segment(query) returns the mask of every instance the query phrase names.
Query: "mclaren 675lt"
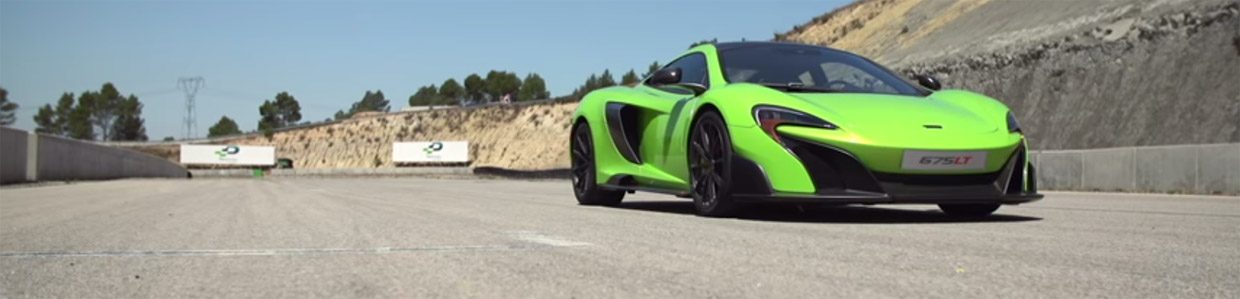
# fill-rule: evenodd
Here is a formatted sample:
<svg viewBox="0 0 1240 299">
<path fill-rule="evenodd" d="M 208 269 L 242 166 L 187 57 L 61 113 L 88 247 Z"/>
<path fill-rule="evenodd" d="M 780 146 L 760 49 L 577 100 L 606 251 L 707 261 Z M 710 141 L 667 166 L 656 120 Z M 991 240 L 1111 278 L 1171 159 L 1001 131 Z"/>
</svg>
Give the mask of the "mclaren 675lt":
<svg viewBox="0 0 1240 299">
<path fill-rule="evenodd" d="M 731 42 L 695 46 L 634 86 L 615 86 L 592 91 L 583 98 L 573 116 L 570 143 L 574 194 L 581 205 L 618 205 L 626 193 L 644 191 L 664 193 L 692 199 L 699 216 L 731 216 L 746 204 L 762 202 L 809 204 L 934 204 L 952 216 L 977 217 L 989 215 L 1002 205 L 1027 203 L 1041 199 L 1021 128 L 1007 106 L 987 96 L 963 90 L 943 89 L 935 78 L 919 75 L 907 81 L 900 75 L 865 57 L 828 47 L 772 42 Z"/>
</svg>

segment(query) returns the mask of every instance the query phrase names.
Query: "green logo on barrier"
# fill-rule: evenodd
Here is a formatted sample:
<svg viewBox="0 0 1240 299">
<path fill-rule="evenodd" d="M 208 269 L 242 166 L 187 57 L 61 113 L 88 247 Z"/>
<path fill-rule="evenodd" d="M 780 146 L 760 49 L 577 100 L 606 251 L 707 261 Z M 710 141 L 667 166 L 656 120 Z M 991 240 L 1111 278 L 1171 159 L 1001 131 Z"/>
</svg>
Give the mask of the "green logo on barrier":
<svg viewBox="0 0 1240 299">
<path fill-rule="evenodd" d="M 213 152 L 221 159 L 228 155 L 233 155 L 238 154 L 240 150 L 238 146 L 234 145 L 230 145 L 220 150 Z"/>
<path fill-rule="evenodd" d="M 437 152 L 443 149 L 443 144 L 440 142 L 433 142 L 427 147 L 422 150 L 428 155 L 434 153 L 432 152 Z"/>
</svg>

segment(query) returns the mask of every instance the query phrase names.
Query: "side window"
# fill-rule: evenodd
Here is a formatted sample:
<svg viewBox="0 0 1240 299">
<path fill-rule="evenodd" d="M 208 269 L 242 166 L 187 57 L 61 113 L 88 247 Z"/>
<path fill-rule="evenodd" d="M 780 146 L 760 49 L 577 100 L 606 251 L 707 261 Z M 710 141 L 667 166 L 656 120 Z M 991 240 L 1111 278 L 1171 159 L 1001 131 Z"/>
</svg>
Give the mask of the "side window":
<svg viewBox="0 0 1240 299">
<path fill-rule="evenodd" d="M 695 53 L 685 57 L 672 64 L 673 65 L 682 68 L 682 76 L 681 83 L 697 83 L 709 87 L 709 74 L 705 55 L 699 53 Z"/>
<path fill-rule="evenodd" d="M 682 72 L 680 83 L 697 83 L 709 87 L 709 73 L 706 59 L 704 54 L 698 53 L 693 53 L 682 57 L 665 66 L 664 69 L 676 67 L 680 68 Z"/>
</svg>

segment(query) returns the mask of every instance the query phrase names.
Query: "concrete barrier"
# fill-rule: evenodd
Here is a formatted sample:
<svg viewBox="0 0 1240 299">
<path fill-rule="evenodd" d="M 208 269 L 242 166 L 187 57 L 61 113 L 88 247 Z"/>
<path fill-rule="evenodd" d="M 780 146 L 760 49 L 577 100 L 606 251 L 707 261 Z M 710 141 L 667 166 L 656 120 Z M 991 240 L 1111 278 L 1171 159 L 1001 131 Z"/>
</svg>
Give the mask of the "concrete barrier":
<svg viewBox="0 0 1240 299">
<path fill-rule="evenodd" d="M 1031 158 L 1037 169 L 1041 188 L 1047 190 L 1104 191 L 1240 195 L 1240 143 L 1135 147 L 1082 150 L 1032 151 Z"/>
<path fill-rule="evenodd" d="M 27 149 L 28 134 L 24 131 L 14 129 L 5 127 L 0 127 L 0 184 L 8 184 L 26 181 Z"/>
<path fill-rule="evenodd" d="M 1031 160 L 1035 165 L 1036 172 L 1039 178 L 1038 184 L 1040 189 L 1055 190 L 1076 190 L 1081 188 L 1082 184 L 1082 165 L 1080 153 L 1062 152 L 1031 152 Z"/>
<path fill-rule="evenodd" d="M 188 177 L 188 171 L 180 165 L 159 157 L 131 150 L 100 145 L 95 143 L 33 133 L 7 128 L 3 128 L 2 143 L 0 147 L 0 170 L 4 184 L 31 181 L 83 180 L 97 180 L 150 177 L 183 178 Z"/>
</svg>

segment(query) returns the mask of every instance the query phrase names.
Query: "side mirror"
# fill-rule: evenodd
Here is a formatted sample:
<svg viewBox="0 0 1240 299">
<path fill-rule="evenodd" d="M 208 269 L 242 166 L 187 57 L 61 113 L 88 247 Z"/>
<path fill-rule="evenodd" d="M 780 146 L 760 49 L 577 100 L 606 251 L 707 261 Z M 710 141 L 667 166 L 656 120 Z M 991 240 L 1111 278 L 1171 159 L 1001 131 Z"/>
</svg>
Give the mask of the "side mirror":
<svg viewBox="0 0 1240 299">
<path fill-rule="evenodd" d="M 659 70 L 651 76 L 650 83 L 655 86 L 666 86 L 687 89 L 693 92 L 695 96 L 700 95 L 706 92 L 707 88 L 703 85 L 696 83 L 684 83 L 680 82 L 682 78 L 682 70 L 677 67 L 663 69 Z"/>
<path fill-rule="evenodd" d="M 916 75 L 915 78 L 921 86 L 925 87 L 932 90 L 937 91 L 942 88 L 940 81 L 932 76 L 926 75 Z"/>
<path fill-rule="evenodd" d="M 677 67 L 673 67 L 657 70 L 652 76 L 650 80 L 652 85 L 668 85 L 675 84 L 679 83 L 681 79 L 682 73 L 681 69 Z"/>
</svg>

